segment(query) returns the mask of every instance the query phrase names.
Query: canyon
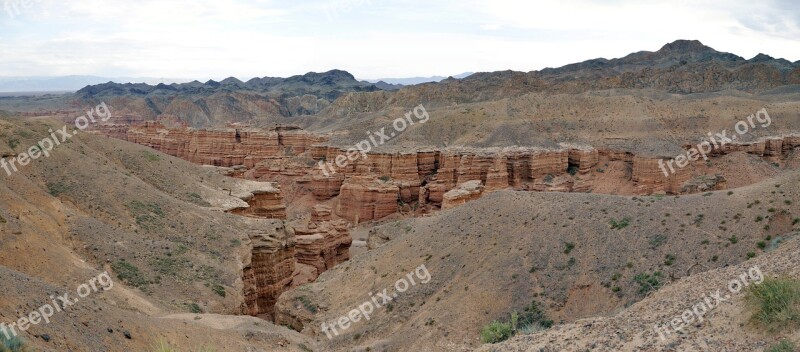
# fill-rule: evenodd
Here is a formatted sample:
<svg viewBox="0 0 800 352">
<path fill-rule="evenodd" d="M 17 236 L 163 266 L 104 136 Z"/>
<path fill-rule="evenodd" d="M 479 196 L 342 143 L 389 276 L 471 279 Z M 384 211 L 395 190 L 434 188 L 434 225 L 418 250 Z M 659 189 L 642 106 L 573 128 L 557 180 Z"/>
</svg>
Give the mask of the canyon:
<svg viewBox="0 0 800 352">
<path fill-rule="evenodd" d="M 602 192 L 622 195 L 685 194 L 724 189 L 727 185 L 725 175 L 720 175 L 712 168 L 699 169 L 728 154 L 746 153 L 778 166 L 800 145 L 800 135 L 793 134 L 760 138 L 754 141 L 729 143 L 713 150 L 707 162 L 701 158 L 665 177 L 659 161 L 665 162 L 669 157 L 635 153 L 602 147 L 562 143 L 556 148 L 521 147 L 463 148 L 430 149 L 413 152 L 371 152 L 325 174 L 316 164 L 347 154 L 346 149 L 326 144 L 330 136 L 308 132 L 296 127 L 280 126 L 270 130 L 245 127 L 212 129 L 168 128 L 156 122 L 146 122 L 141 124 L 112 124 L 99 126 L 94 133 L 133 142 L 198 164 L 217 166 L 228 176 L 253 180 L 272 182 L 282 178 L 286 182 L 307 185 L 302 191 L 312 194 L 317 203 L 329 205 L 334 216 L 355 225 L 384 218 L 396 213 L 421 215 L 439 209 L 447 209 L 478 198 L 483 194 L 504 189 L 540 192 L 570 192 L 593 193 L 596 185 L 618 185 L 613 192 Z M 262 192 L 246 200 L 252 206 L 230 212 L 269 218 L 286 219 L 286 213 L 280 191 Z M 626 171 L 605 173 L 608 168 Z M 698 179 L 717 181 L 698 184 Z M 686 151 L 693 146 L 685 144 Z"/>
</svg>

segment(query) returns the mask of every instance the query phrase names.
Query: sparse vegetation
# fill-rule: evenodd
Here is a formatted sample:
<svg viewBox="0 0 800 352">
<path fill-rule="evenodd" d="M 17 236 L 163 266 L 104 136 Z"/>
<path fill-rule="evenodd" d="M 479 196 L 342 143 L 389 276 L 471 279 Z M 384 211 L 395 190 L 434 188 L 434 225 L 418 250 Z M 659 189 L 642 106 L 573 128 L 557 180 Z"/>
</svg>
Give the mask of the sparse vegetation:
<svg viewBox="0 0 800 352">
<path fill-rule="evenodd" d="M 318 311 L 318 307 L 306 296 L 301 296 L 297 298 L 300 302 L 306 309 L 307 310 L 313 314 L 316 314 Z"/>
<path fill-rule="evenodd" d="M 213 292 L 222 297 L 226 297 L 226 292 L 224 287 L 220 285 L 216 284 L 211 286 L 211 288 Z"/>
<path fill-rule="evenodd" d="M 575 244 L 570 242 L 566 242 L 568 243 L 565 243 L 565 247 L 564 254 L 568 254 L 575 248 Z"/>
<path fill-rule="evenodd" d="M 9 338 L 6 337 L 5 334 L 0 333 L 0 352 L 24 352 L 29 350 L 25 347 L 25 343 L 19 337 L 13 336 Z"/>
<path fill-rule="evenodd" d="M 788 278 L 766 278 L 761 284 L 750 286 L 746 299 L 749 304 L 755 309 L 751 319 L 754 324 L 773 333 L 791 329 L 796 329 L 800 327 L 800 280 Z"/>
<path fill-rule="evenodd" d="M 379 177 L 379 181 L 380 180 L 385 183 L 385 182 L 389 182 L 391 179 L 391 177 L 387 175 L 382 175 L 384 176 Z"/>
<path fill-rule="evenodd" d="M 159 205 L 155 203 L 149 202 L 132 201 L 132 202 L 128 204 L 128 208 L 135 220 L 138 226 L 149 231 L 156 230 L 162 227 L 162 220 L 166 215 Z"/>
<path fill-rule="evenodd" d="M 658 289 L 662 286 L 663 274 L 659 271 L 654 272 L 656 273 L 651 274 L 641 273 L 636 275 L 633 280 L 639 284 L 639 294 L 647 294 Z"/>
<path fill-rule="evenodd" d="M 196 303 L 193 302 L 191 303 L 186 304 L 187 307 L 191 313 L 199 314 L 203 313 L 203 311 L 201 307 Z"/>
<path fill-rule="evenodd" d="M 655 249 L 666 243 L 667 239 L 668 238 L 664 235 L 662 234 L 658 234 L 654 236 L 654 237 L 650 239 L 649 244 L 651 249 Z"/>
<path fill-rule="evenodd" d="M 147 160 L 148 160 L 152 162 L 160 161 L 161 159 L 161 157 L 157 154 L 154 153 L 146 150 L 142 152 Z"/>
<path fill-rule="evenodd" d="M 775 345 L 771 346 L 764 351 L 766 352 L 795 352 L 798 350 L 796 345 L 792 342 L 787 340 L 784 340 L 779 343 Z"/>
<path fill-rule="evenodd" d="M 609 222 L 609 224 L 611 227 L 611 229 L 622 229 L 630 225 L 630 218 L 626 217 L 624 217 L 624 218 L 618 221 L 617 220 L 612 218 Z"/>
<path fill-rule="evenodd" d="M 211 204 L 203 199 L 201 195 L 197 193 L 193 192 L 189 193 L 188 194 L 188 200 L 193 203 L 204 207 L 208 207 L 212 205 Z"/>
<path fill-rule="evenodd" d="M 482 343 L 498 343 L 506 340 L 513 336 L 513 330 L 510 323 L 503 323 L 498 321 L 494 321 L 483 328 L 480 334 Z"/>
<path fill-rule="evenodd" d="M 13 150 L 20 144 L 19 140 L 15 138 L 11 138 L 7 140 L 7 145 Z"/>
<path fill-rule="evenodd" d="M 57 182 L 51 183 L 49 181 L 46 185 L 48 189 L 48 193 L 53 196 L 56 197 L 60 195 L 69 191 L 70 187 L 61 182 Z"/>
<path fill-rule="evenodd" d="M 665 260 L 664 265 L 669 266 L 673 265 L 676 259 L 675 255 L 667 254 L 665 258 Z"/>
<path fill-rule="evenodd" d="M 140 271 L 138 267 L 124 260 L 121 260 L 111 264 L 112 269 L 117 275 L 119 279 L 134 287 L 142 288 L 146 286 L 149 282 L 145 275 Z"/>
<path fill-rule="evenodd" d="M 735 244 L 738 243 L 738 237 L 735 235 L 733 235 L 733 236 L 729 238 L 729 240 L 731 244 Z"/>
<path fill-rule="evenodd" d="M 481 332 L 481 341 L 484 343 L 498 343 L 506 340 L 518 333 L 527 334 L 549 328 L 554 324 L 553 320 L 548 319 L 544 312 L 540 308 L 534 300 L 529 306 L 525 307 L 523 313 L 515 312 L 511 313 L 508 319 L 508 322 L 496 320 L 484 327 Z"/>
</svg>

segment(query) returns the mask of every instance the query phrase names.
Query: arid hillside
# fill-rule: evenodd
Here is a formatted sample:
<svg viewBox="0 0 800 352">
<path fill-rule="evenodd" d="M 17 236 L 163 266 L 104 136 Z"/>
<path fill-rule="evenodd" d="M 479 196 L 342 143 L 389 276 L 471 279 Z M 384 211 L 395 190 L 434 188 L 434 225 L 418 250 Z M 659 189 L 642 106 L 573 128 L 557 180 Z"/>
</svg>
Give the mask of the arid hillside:
<svg viewBox="0 0 800 352">
<path fill-rule="evenodd" d="M 20 337 L 39 351 L 98 351 L 149 350 L 161 340 L 187 349 L 205 346 L 218 350 L 245 349 L 256 351 L 297 351 L 299 344 L 313 345 L 296 332 L 275 326 L 255 317 L 241 316 L 267 296 L 272 278 L 261 275 L 258 282 L 248 281 L 247 272 L 258 265 L 253 255 L 274 241 L 273 250 L 283 251 L 294 241 L 281 221 L 227 214 L 225 210 L 249 208 L 245 195 L 273 186 L 222 177 L 215 171 L 129 143 L 97 136 L 78 134 L 51 150 L 49 157 L 42 157 L 9 176 L 4 175 L 0 184 L 0 269 L 5 290 L 0 305 L 0 322 L 11 323 L 51 301 L 50 295 L 75 292 L 75 288 L 106 271 L 113 280 L 113 287 L 96 293 L 63 312 L 57 312 L 48 324 L 34 325 Z M 5 157 L 48 136 L 48 129 L 58 130 L 58 122 L 44 120 L 28 121 L 5 119 L 0 121 L 3 143 L 0 153 Z"/>
<path fill-rule="evenodd" d="M 557 324 L 570 323 L 582 318 L 611 315 L 644 298 L 637 275 L 655 276 L 660 285 L 726 266 L 747 265 L 749 255 L 764 256 L 798 230 L 798 173 L 789 175 L 734 190 L 687 196 L 630 197 L 555 193 L 497 192 L 467 204 L 428 217 L 384 224 L 372 230 L 369 239 L 371 250 L 324 274 L 314 283 L 283 294 L 278 304 L 278 322 L 288 324 L 324 343 L 327 339 L 321 324 L 334 322 L 387 287 L 392 293 L 394 283 L 422 265 L 430 272 L 430 282 L 412 287 L 375 312 L 369 322 L 356 323 L 330 340 L 330 350 L 443 351 L 468 350 L 480 346 L 479 334 L 483 326 L 516 310 L 520 312 L 533 301 Z M 768 241 L 770 246 L 759 249 L 759 242 Z"/>
</svg>

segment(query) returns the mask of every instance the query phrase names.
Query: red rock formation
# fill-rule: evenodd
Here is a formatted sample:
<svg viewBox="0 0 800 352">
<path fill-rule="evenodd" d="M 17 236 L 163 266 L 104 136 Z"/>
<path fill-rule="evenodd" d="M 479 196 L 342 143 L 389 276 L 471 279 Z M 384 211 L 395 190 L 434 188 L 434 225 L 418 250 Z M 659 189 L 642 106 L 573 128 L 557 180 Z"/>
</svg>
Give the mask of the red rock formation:
<svg viewBox="0 0 800 352">
<path fill-rule="evenodd" d="M 258 188 L 236 196 L 246 202 L 249 206 L 235 208 L 228 211 L 229 213 L 260 218 L 277 219 L 287 219 L 286 207 L 283 203 L 283 198 L 279 189 L 270 183 L 257 183 Z"/>
<path fill-rule="evenodd" d="M 691 166 L 681 168 L 674 166 L 674 174 L 666 164 L 667 160 L 655 157 L 634 156 L 632 166 L 632 181 L 637 182 L 637 191 L 641 194 L 666 193 L 673 194 L 677 194 L 681 193 L 683 183 L 687 181 L 691 178 Z M 658 160 L 663 160 L 664 165 L 663 170 Z M 668 175 L 663 174 L 665 169 Z"/>
<path fill-rule="evenodd" d="M 312 192 L 316 200 L 322 201 L 330 199 L 338 196 L 342 185 L 345 179 L 345 175 L 338 175 L 327 176 L 321 175 L 313 176 L 311 183 Z"/>
<path fill-rule="evenodd" d="M 347 179 L 342 186 L 336 207 L 336 214 L 341 217 L 351 221 L 357 224 L 364 221 L 377 220 L 392 214 L 398 212 L 399 208 L 398 203 L 399 187 L 390 182 L 376 180 L 372 177 L 356 176 Z"/>
<path fill-rule="evenodd" d="M 568 166 L 568 158 L 569 154 L 568 150 L 563 149 L 561 150 L 536 150 L 532 151 L 530 164 L 531 172 L 531 178 L 537 180 L 542 179 L 549 175 L 554 176 L 567 172 Z"/>
<path fill-rule="evenodd" d="M 493 165 L 487 172 L 485 186 L 485 192 L 489 192 L 509 188 L 510 184 L 509 184 L 508 161 L 504 155 L 499 155 L 494 158 Z"/>
<path fill-rule="evenodd" d="M 480 198 L 483 193 L 484 187 L 480 180 L 473 180 L 459 185 L 455 188 L 445 193 L 443 198 L 442 209 L 449 209 L 479 198 Z"/>
<path fill-rule="evenodd" d="M 244 314 L 266 318 L 270 320 L 274 320 L 274 306 L 278 296 L 289 288 L 295 267 L 295 253 L 292 235 L 281 225 L 272 233 L 251 235 L 249 245 L 251 249 L 248 256 L 244 258 L 242 275 L 243 281 L 243 290 L 244 302 L 242 308 Z"/>
<path fill-rule="evenodd" d="M 313 208 L 311 220 L 306 226 L 295 228 L 297 260 L 299 263 L 312 266 L 315 270 L 312 280 L 322 273 L 338 264 L 349 260 L 349 249 L 352 242 L 352 238 L 349 233 L 346 222 L 342 220 L 331 220 L 331 208 L 326 206 L 318 205 Z"/>
</svg>

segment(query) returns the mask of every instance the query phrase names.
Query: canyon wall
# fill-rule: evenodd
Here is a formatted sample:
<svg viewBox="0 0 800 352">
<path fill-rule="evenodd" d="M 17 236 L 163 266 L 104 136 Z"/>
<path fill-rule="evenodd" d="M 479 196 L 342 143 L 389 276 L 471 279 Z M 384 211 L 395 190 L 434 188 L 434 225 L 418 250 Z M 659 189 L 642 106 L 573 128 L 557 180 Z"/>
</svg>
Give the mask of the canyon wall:
<svg viewBox="0 0 800 352">
<path fill-rule="evenodd" d="M 460 187 L 471 181 L 479 181 L 482 186 L 480 194 L 508 188 L 529 191 L 592 192 L 602 174 L 600 164 L 623 162 L 630 171 L 615 181 L 635 194 L 680 194 L 710 187 L 717 188 L 725 186 L 723 180 L 713 185 L 703 185 L 716 177 L 710 175 L 703 181 L 693 180 L 693 167 L 689 166 L 665 173 L 663 165 L 668 158 L 661 156 L 636 155 L 629 152 L 583 145 L 564 144 L 552 149 L 516 147 L 502 148 L 471 148 L 387 153 L 370 153 L 336 165 L 347 153 L 345 149 L 324 145 L 326 137 L 291 128 L 277 128 L 269 131 L 246 128 L 199 130 L 181 128 L 169 129 L 157 123 L 148 122 L 125 129 L 115 125 L 100 127 L 97 132 L 119 138 L 124 134 L 125 139 L 198 163 L 241 168 L 232 170 L 230 176 L 272 181 L 279 177 L 286 177 L 297 183 L 307 184 L 314 199 L 321 202 L 335 199 L 334 214 L 353 223 L 376 220 L 407 208 L 407 204 L 415 203 L 414 210 L 450 206 L 468 198 L 478 191 L 472 186 Z M 710 158 L 736 152 L 745 152 L 773 160 L 779 159 L 800 145 L 800 135 L 767 138 L 754 142 L 728 144 L 712 151 Z M 251 208 L 238 210 L 243 214 L 277 218 L 285 217 L 285 209 L 280 209 L 276 195 L 262 195 L 252 200 Z M 326 165 L 324 172 L 316 163 Z M 447 197 L 448 191 L 458 190 Z"/>
</svg>

